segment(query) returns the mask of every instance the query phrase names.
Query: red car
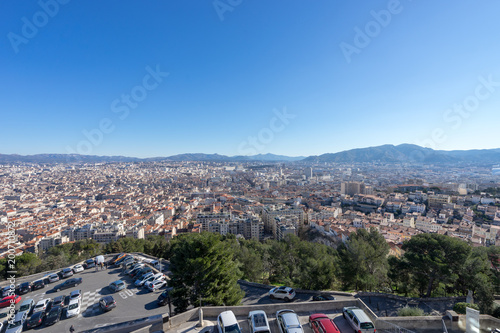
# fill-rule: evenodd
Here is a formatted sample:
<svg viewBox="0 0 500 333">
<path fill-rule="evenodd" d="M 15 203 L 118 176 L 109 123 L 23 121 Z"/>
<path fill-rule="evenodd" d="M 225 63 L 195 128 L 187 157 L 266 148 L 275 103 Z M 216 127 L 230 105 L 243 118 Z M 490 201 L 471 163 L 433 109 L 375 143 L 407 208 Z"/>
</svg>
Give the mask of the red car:
<svg viewBox="0 0 500 333">
<path fill-rule="evenodd" d="M 310 326 L 314 333 L 340 333 L 339 329 L 338 328 L 332 319 L 328 318 L 325 314 L 317 313 L 319 314 L 314 314 L 309 316 L 309 322 Z"/>
<path fill-rule="evenodd" d="M 11 300 L 14 300 L 14 302 L 12 303 L 16 304 L 21 300 L 21 296 L 15 295 L 9 295 L 11 296 L 7 296 L 0 300 L 0 308 L 6 307 L 10 306 L 11 302 Z"/>
</svg>

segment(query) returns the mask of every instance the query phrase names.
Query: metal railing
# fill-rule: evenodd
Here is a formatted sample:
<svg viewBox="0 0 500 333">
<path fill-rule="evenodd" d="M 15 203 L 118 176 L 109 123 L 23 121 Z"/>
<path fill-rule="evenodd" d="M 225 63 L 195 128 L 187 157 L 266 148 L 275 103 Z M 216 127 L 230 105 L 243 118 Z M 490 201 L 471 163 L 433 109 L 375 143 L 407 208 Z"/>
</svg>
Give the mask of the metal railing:
<svg viewBox="0 0 500 333">
<path fill-rule="evenodd" d="M 447 327 L 445 322 L 443 318 L 442 320 L 442 324 L 443 330 L 442 328 L 443 333 L 448 333 Z"/>
</svg>

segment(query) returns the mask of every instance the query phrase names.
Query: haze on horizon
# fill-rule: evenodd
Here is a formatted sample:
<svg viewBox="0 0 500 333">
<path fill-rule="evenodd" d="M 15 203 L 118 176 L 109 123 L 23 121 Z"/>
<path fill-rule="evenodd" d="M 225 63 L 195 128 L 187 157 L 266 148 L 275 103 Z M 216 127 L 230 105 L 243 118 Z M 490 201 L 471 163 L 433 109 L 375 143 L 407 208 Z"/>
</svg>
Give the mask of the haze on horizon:
<svg viewBox="0 0 500 333">
<path fill-rule="evenodd" d="M 290 156 L 307 156 L 381 145 L 409 143 L 441 150 L 460 150 L 498 148 L 500 143 L 496 135 L 500 121 L 500 69 L 498 65 L 500 46 L 497 41 L 499 3 L 491 0 L 478 3 L 445 1 L 438 3 L 411 1 L 334 2 L 322 0 L 313 3 L 291 0 L 285 4 L 219 0 L 204 2 L 180 0 L 142 3 L 131 1 L 87 2 L 43 0 L 36 2 L 0 2 L 0 32 L 3 37 L 0 55 L 0 107 L 3 125 L 0 134 L 0 154 L 71 153 L 144 157 L 167 156 L 185 153 L 216 153 L 229 156 L 273 153 Z"/>
</svg>

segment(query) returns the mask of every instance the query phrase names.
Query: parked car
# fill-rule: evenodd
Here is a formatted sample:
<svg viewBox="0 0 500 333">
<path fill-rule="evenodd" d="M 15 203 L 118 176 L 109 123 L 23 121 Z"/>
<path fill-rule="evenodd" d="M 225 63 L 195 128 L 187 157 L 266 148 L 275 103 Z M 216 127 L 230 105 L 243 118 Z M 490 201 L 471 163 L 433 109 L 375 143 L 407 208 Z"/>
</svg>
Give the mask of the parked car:
<svg viewBox="0 0 500 333">
<path fill-rule="evenodd" d="M 29 316 L 35 305 L 35 303 L 33 299 L 27 299 L 23 301 L 20 306 L 18 312 L 26 312 L 27 316 Z"/>
<path fill-rule="evenodd" d="M 300 323 L 298 315 L 292 310 L 284 309 L 285 310 L 280 310 L 276 312 L 276 318 L 277 318 L 276 322 L 281 333 L 303 333 L 303 329 Z"/>
<path fill-rule="evenodd" d="M 334 322 L 333 319 L 331 319 L 324 314 L 320 313 L 316 314 L 313 314 L 309 316 L 309 322 L 310 326 L 314 333 L 340 333 L 340 331 Z"/>
<path fill-rule="evenodd" d="M 166 279 L 159 279 L 151 281 L 145 283 L 145 287 L 150 291 L 153 292 L 161 288 L 167 284 L 167 283 Z"/>
<path fill-rule="evenodd" d="M 82 294 L 81 290 L 77 289 L 79 290 L 75 290 L 71 292 L 69 298 L 70 296 L 70 302 L 75 299 L 81 300 L 82 296 Z"/>
<path fill-rule="evenodd" d="M 65 281 L 65 282 L 58 285 L 54 287 L 55 292 L 56 291 L 59 291 L 65 289 L 72 288 L 70 287 L 75 287 L 80 284 L 82 283 L 82 278 L 73 278 L 71 279 Z"/>
<path fill-rule="evenodd" d="M 26 324 L 26 328 L 28 329 L 31 329 L 35 327 L 41 326 L 45 317 L 45 313 L 44 311 L 40 311 L 35 313 L 27 320 Z"/>
<path fill-rule="evenodd" d="M 9 312 L 7 311 L 3 311 L 5 312 L 0 312 L 0 332 L 3 332 L 3 328 L 8 324 L 7 321 L 8 315 L 9 317 Z M 5 321 L 5 326 L 4 324 Z"/>
<path fill-rule="evenodd" d="M 337 299 L 333 296 L 328 294 L 320 294 L 318 295 L 314 295 L 312 300 L 315 301 L 329 301 Z"/>
<path fill-rule="evenodd" d="M 63 308 L 60 306 L 53 306 L 51 310 L 48 313 L 46 317 L 45 324 L 47 326 L 52 325 L 56 323 L 60 320 Z"/>
<path fill-rule="evenodd" d="M 128 255 L 125 253 L 120 253 L 119 255 L 112 260 L 110 264 L 112 265 L 110 266 L 114 266 L 119 265 L 119 263 Z"/>
<path fill-rule="evenodd" d="M 290 287 L 282 286 L 280 287 L 276 287 L 270 290 L 269 292 L 270 298 L 275 299 L 281 299 L 286 301 L 290 301 L 294 299 L 296 295 L 295 290 Z"/>
<path fill-rule="evenodd" d="M 132 257 L 128 257 L 130 258 L 127 258 L 121 263 L 122 269 L 125 269 L 126 267 L 134 264 L 138 262 L 137 261 L 136 258 Z"/>
<path fill-rule="evenodd" d="M 14 304 L 20 303 L 18 302 L 21 300 L 21 296 L 13 294 L 14 295 L 11 295 L 7 296 L 0 300 L 0 308 L 6 307 L 10 306 L 12 300 Z"/>
<path fill-rule="evenodd" d="M 32 287 L 30 282 L 22 282 L 18 287 L 18 293 L 19 295 L 23 295 L 31 291 L 31 287 Z"/>
<path fill-rule="evenodd" d="M 41 312 L 39 311 L 45 312 L 47 309 L 51 300 L 50 298 L 46 298 L 39 301 L 36 304 L 33 310 L 33 314 L 37 313 L 35 312 Z"/>
<path fill-rule="evenodd" d="M 153 261 L 149 263 L 149 265 L 158 270 L 160 270 L 160 261 L 156 260 L 153 260 Z"/>
<path fill-rule="evenodd" d="M 143 261 L 145 262 L 145 263 L 154 268 L 158 270 L 160 270 L 160 262 L 157 260 L 152 260 L 148 259 Z"/>
<path fill-rule="evenodd" d="M 84 271 L 84 267 L 80 264 L 76 264 L 72 269 L 74 273 L 78 273 Z"/>
<path fill-rule="evenodd" d="M 118 280 L 113 282 L 109 285 L 110 290 L 114 291 L 112 292 L 117 292 L 122 290 L 125 289 L 126 285 L 125 284 L 122 280 Z"/>
<path fill-rule="evenodd" d="M 84 262 L 83 267 L 84 269 L 88 269 L 93 268 L 96 266 L 95 260 L 93 259 L 88 259 Z"/>
<path fill-rule="evenodd" d="M 355 331 L 359 333 L 375 333 L 376 331 L 374 324 L 371 320 L 362 309 L 352 306 L 354 307 L 343 307 L 343 316 Z"/>
<path fill-rule="evenodd" d="M 136 263 L 134 264 L 126 270 L 125 270 L 124 274 L 129 275 L 130 275 L 130 273 L 136 269 L 137 269 L 141 268 L 145 266 L 145 264 L 141 263 Z"/>
<path fill-rule="evenodd" d="M 128 255 L 123 255 L 125 256 L 120 257 L 114 262 L 114 266 L 118 266 L 128 258 L 130 257 L 134 258 L 133 257 Z"/>
<path fill-rule="evenodd" d="M 18 312 L 15 316 L 13 320 L 9 323 L 5 332 L 6 333 L 21 333 L 23 329 L 24 323 L 26 321 L 27 315 L 25 312 Z"/>
<path fill-rule="evenodd" d="M 265 312 L 261 310 L 253 310 L 255 311 L 250 311 L 248 315 L 248 323 L 250 331 L 250 333 L 271 333 L 271 329 L 270 329 L 268 320 Z"/>
<path fill-rule="evenodd" d="M 218 333 L 241 333 L 241 330 L 237 320 L 233 312 L 229 310 L 230 311 L 225 311 L 219 314 L 218 318 L 217 319 L 217 325 Z"/>
<path fill-rule="evenodd" d="M 48 279 L 49 283 L 53 283 L 59 281 L 60 279 L 59 275 L 57 274 L 50 274 L 48 277 Z"/>
<path fill-rule="evenodd" d="M 9 287 L 11 286 L 7 286 L 7 287 L 2 288 L 1 292 L 1 296 L 2 298 L 7 296 L 10 295 L 10 294 L 16 292 Z"/>
<path fill-rule="evenodd" d="M 152 281 L 154 278 L 154 274 L 151 272 L 150 272 L 140 277 L 136 280 L 134 284 L 138 287 L 143 286 L 145 282 Z"/>
<path fill-rule="evenodd" d="M 76 299 L 70 301 L 66 310 L 66 317 L 69 318 L 75 316 L 76 316 L 81 313 L 80 312 L 81 307 L 80 304 L 80 300 Z"/>
<path fill-rule="evenodd" d="M 106 312 L 111 310 L 116 307 L 116 302 L 112 296 L 108 295 L 103 297 L 99 300 L 99 305 L 102 310 Z"/>
<path fill-rule="evenodd" d="M 143 263 L 142 265 L 137 267 L 134 269 L 130 271 L 129 276 L 131 276 L 133 278 L 138 274 L 141 272 L 145 265 Z"/>
<path fill-rule="evenodd" d="M 166 290 L 162 292 L 157 299 L 157 302 L 159 306 L 163 306 L 167 304 L 170 300 L 169 292 Z"/>
<path fill-rule="evenodd" d="M 59 272 L 60 279 L 61 278 L 63 279 L 66 278 L 73 276 L 73 270 L 70 268 L 65 268 Z"/>
<path fill-rule="evenodd" d="M 55 297 L 52 302 L 52 307 L 61 307 L 61 308 L 65 306 L 65 301 L 66 297 L 65 295 L 62 295 Z"/>
<path fill-rule="evenodd" d="M 37 280 L 33 282 L 32 287 L 32 291 L 40 289 L 43 289 L 45 287 L 45 283 L 43 279 L 39 279 L 41 280 Z"/>
<path fill-rule="evenodd" d="M 141 279 L 145 277 L 144 276 L 150 273 L 154 273 L 153 272 L 151 267 L 144 267 L 140 272 L 136 274 L 135 278 L 137 279 Z"/>
</svg>

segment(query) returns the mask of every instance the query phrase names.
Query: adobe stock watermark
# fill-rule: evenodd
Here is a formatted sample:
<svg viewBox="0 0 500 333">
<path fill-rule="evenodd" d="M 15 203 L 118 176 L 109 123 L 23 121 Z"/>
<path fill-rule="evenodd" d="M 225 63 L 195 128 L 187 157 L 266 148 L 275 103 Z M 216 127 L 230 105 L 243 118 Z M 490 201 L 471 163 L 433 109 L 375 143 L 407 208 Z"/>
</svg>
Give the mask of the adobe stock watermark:
<svg viewBox="0 0 500 333">
<path fill-rule="evenodd" d="M 17 34 L 13 32 L 8 32 L 7 37 L 16 55 L 19 51 L 19 46 L 22 44 L 26 44 L 37 35 L 39 30 L 48 24 L 51 18 L 55 17 L 59 13 L 60 5 L 64 5 L 70 2 L 70 0 L 39 0 L 37 3 L 41 10 L 35 12 L 31 18 L 31 20 L 24 16 L 21 19 L 23 24 L 21 28 L 21 34 Z"/>
<path fill-rule="evenodd" d="M 238 155 L 254 155 L 260 152 L 269 144 L 274 140 L 275 134 L 281 132 L 290 124 L 290 120 L 294 119 L 296 115 L 288 113 L 285 106 L 282 111 L 274 109 L 273 112 L 275 116 L 271 118 L 269 122 L 269 126 L 263 128 L 258 132 L 256 136 L 250 136 L 245 140 L 239 144 L 238 149 Z"/>
<path fill-rule="evenodd" d="M 475 87 L 474 92 L 467 96 L 460 102 L 452 104 L 452 107 L 445 110 L 442 117 L 445 123 L 448 124 L 448 127 L 437 127 L 432 130 L 429 138 L 422 140 L 417 140 L 415 144 L 426 148 L 437 149 L 439 144 L 442 144 L 447 141 L 448 137 L 447 133 L 451 130 L 456 131 L 462 126 L 464 120 L 469 118 L 480 106 L 482 101 L 489 99 L 497 90 L 500 85 L 500 81 L 494 81 L 493 75 L 489 74 L 487 78 L 480 76 L 478 78 L 479 83 Z"/>
<path fill-rule="evenodd" d="M 122 121 L 126 119 L 132 110 L 137 108 L 140 102 L 144 101 L 147 97 L 148 93 L 156 89 L 170 73 L 162 72 L 158 64 L 154 69 L 149 66 L 145 67 L 147 74 L 142 78 L 142 82 L 132 88 L 129 93 L 123 93 L 120 97 L 113 100 L 110 105 L 111 112 L 118 114 L 118 119 Z M 66 150 L 68 154 L 77 155 L 88 155 L 92 154 L 94 148 L 102 144 L 105 135 L 113 132 L 116 127 L 114 121 L 110 118 L 105 117 L 100 120 L 95 128 L 89 130 L 85 129 L 81 131 L 85 139 L 80 140 L 74 148 L 70 146 L 66 146 Z M 71 157 L 77 158 L 75 155 Z"/>
<path fill-rule="evenodd" d="M 391 23 L 393 16 L 402 13 L 403 7 L 399 0 L 389 0 L 387 4 L 387 9 L 383 9 L 378 11 L 373 10 L 369 12 L 373 20 L 368 21 L 364 26 L 363 29 L 357 26 L 354 27 L 355 35 L 352 44 L 341 42 L 339 46 L 348 64 L 351 63 L 353 54 L 360 54 L 362 50 L 368 46 L 374 38 L 380 35 L 382 29 L 387 27 Z"/>
<path fill-rule="evenodd" d="M 224 14 L 227 12 L 231 12 L 244 1 L 242 0 L 214 0 L 213 3 L 214 8 L 220 20 L 220 21 L 224 21 Z"/>
</svg>

